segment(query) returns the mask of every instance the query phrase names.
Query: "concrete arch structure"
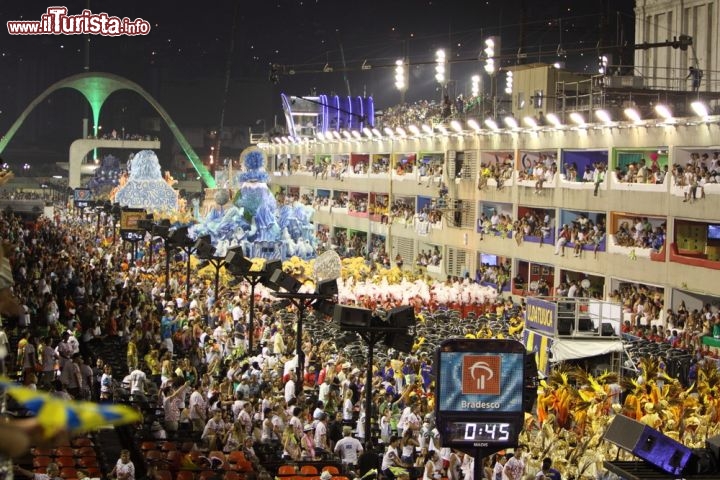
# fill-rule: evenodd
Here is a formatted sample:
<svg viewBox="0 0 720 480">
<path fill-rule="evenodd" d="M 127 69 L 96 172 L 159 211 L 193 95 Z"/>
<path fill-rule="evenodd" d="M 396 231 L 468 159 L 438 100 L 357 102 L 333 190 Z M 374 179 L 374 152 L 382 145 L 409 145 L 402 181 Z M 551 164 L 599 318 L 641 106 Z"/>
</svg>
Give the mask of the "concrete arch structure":
<svg viewBox="0 0 720 480">
<path fill-rule="evenodd" d="M 71 144 L 69 153 L 68 178 L 68 186 L 71 188 L 77 188 L 81 186 L 82 167 L 82 159 L 91 151 L 98 148 L 115 148 L 132 149 L 137 151 L 148 149 L 154 150 L 160 148 L 160 141 L 131 140 L 93 139 L 78 139 Z M 96 165 L 91 166 L 96 168 Z"/>
<path fill-rule="evenodd" d="M 95 132 L 96 135 L 101 110 L 104 103 L 111 94 L 119 90 L 130 90 L 138 94 L 149 103 L 150 103 L 166 123 L 189 160 L 206 185 L 211 188 L 215 188 L 215 181 L 211 174 L 204 166 L 195 152 L 162 106 L 146 91 L 139 85 L 127 79 L 113 74 L 100 72 L 91 72 L 71 76 L 54 83 L 32 101 L 13 124 L 6 134 L 0 141 L 0 153 L 2 153 L 14 135 L 30 113 L 47 97 L 57 90 L 64 88 L 71 88 L 77 90 L 86 98 L 92 109 Z"/>
</svg>

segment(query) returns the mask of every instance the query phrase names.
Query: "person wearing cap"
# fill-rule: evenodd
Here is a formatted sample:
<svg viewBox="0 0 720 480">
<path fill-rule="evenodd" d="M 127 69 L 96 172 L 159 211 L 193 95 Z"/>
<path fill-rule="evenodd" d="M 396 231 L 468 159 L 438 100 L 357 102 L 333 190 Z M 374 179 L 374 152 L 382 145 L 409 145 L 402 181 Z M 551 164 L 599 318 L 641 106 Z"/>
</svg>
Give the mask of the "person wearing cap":
<svg viewBox="0 0 720 480">
<path fill-rule="evenodd" d="M 314 434 L 315 428 L 312 423 L 306 423 L 303 428 L 303 434 L 300 441 L 302 456 L 304 460 L 312 461 L 317 459 L 316 455 L 315 446 Z"/>
<path fill-rule="evenodd" d="M 349 426 L 343 426 L 343 438 L 336 443 L 334 449 L 335 454 L 339 456 L 343 465 L 356 466 L 359 458 L 363 451 L 363 447 L 359 440 L 352 436 L 352 428 Z"/>
<path fill-rule="evenodd" d="M 328 417 L 326 413 L 323 413 L 320 417 L 315 425 L 314 443 L 316 454 L 322 454 L 330 451 L 327 433 L 327 421 Z"/>
</svg>

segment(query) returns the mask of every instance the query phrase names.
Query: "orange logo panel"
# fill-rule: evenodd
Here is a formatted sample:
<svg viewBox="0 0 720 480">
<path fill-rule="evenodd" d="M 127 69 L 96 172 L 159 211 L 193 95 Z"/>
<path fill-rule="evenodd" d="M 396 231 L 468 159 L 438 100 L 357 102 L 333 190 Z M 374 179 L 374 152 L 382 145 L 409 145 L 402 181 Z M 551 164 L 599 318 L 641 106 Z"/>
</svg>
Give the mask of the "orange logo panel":
<svg viewBox="0 0 720 480">
<path fill-rule="evenodd" d="M 500 379 L 501 375 L 501 357 L 496 355 L 465 355 L 463 359 L 462 384 L 462 394 L 500 395 L 501 391 Z"/>
</svg>

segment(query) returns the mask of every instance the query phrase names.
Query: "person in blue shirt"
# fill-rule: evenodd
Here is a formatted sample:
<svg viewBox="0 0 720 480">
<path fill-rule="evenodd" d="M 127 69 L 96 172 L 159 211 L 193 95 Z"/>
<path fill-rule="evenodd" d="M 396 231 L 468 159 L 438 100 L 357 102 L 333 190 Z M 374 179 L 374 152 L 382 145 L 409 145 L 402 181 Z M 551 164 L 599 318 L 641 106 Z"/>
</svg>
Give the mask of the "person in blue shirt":
<svg viewBox="0 0 720 480">
<path fill-rule="evenodd" d="M 423 380 L 423 384 L 426 391 L 428 391 L 430 387 L 432 380 L 433 369 L 432 365 L 432 361 L 424 356 L 421 362 L 420 367 L 420 374 Z"/>
<path fill-rule="evenodd" d="M 542 463 L 542 467 L 540 471 L 535 476 L 536 480 L 561 480 L 561 475 L 559 471 L 551 467 L 552 463 L 552 458 L 544 458 Z"/>
</svg>

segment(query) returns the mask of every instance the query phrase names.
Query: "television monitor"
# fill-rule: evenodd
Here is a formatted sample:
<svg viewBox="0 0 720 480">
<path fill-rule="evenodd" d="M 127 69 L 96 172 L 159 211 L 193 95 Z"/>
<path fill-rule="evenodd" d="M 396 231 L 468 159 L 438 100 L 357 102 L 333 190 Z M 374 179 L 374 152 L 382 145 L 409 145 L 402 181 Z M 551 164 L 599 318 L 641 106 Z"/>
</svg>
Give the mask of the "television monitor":
<svg viewBox="0 0 720 480">
<path fill-rule="evenodd" d="M 485 254 L 481 254 L 481 264 L 485 265 L 496 266 L 497 266 L 498 262 L 498 257 L 495 255 Z"/>
<path fill-rule="evenodd" d="M 708 224 L 708 229 L 707 236 L 709 240 L 720 240 L 720 224 L 710 224 L 709 226 Z"/>
</svg>

